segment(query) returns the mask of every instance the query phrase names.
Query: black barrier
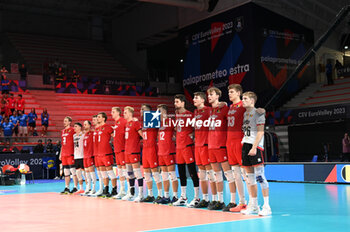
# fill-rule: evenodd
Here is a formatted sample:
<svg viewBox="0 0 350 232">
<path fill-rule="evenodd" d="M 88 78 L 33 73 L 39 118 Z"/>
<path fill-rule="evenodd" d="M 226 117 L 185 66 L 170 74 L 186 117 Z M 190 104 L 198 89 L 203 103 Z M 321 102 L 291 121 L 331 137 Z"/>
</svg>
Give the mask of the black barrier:
<svg viewBox="0 0 350 232">
<path fill-rule="evenodd" d="M 55 154 L 48 153 L 36 154 L 24 154 L 12 153 L 8 153 L 6 154 L 0 154 L 0 166 L 2 167 L 6 165 L 11 165 L 15 167 L 15 168 L 19 166 L 21 164 L 27 164 L 30 168 L 30 169 L 33 173 L 35 179 L 39 179 L 43 178 L 43 174 L 44 172 L 46 176 L 46 174 L 47 169 L 43 166 L 55 167 L 56 158 Z M 49 159 L 44 159 L 46 158 L 51 158 Z M 48 162 L 46 161 L 51 160 Z M 49 163 L 49 165 L 46 164 Z"/>
</svg>

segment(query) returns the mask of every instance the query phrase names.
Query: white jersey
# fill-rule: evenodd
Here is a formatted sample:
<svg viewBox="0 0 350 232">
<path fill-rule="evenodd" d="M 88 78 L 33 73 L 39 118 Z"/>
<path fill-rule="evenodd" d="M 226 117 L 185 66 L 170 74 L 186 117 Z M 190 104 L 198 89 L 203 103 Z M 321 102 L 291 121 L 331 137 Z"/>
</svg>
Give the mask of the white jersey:
<svg viewBox="0 0 350 232">
<path fill-rule="evenodd" d="M 263 114 L 259 114 L 256 112 L 256 108 L 253 108 L 250 112 L 246 111 L 244 114 L 243 124 L 242 129 L 244 133 L 244 136 L 242 140 L 242 143 L 254 144 L 255 140 L 257 136 L 257 126 L 266 124 L 265 123 L 265 115 Z M 263 136 L 258 145 L 259 148 L 264 149 L 264 136 Z"/>
<path fill-rule="evenodd" d="M 84 135 L 82 131 L 78 136 L 78 134 L 74 134 L 73 136 L 74 140 L 74 159 L 82 159 L 84 158 L 83 145 Z"/>
</svg>

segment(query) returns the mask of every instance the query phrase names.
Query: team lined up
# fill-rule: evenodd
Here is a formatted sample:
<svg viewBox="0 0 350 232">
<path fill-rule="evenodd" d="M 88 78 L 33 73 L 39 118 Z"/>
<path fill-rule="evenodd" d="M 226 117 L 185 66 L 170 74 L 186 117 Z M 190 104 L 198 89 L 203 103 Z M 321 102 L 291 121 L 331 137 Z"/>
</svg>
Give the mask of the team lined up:
<svg viewBox="0 0 350 232">
<path fill-rule="evenodd" d="M 111 113 L 115 123 L 114 128 L 106 124 L 107 115 L 103 112 L 93 117 L 92 124 L 86 120 L 82 126 L 79 122 L 74 124 L 74 130 L 70 125 L 72 120 L 69 116 L 64 119 L 64 129 L 62 133 L 62 145 L 61 156 L 67 188 L 61 193 L 69 193 L 70 174 L 73 176 L 74 187 L 71 193 L 113 198 L 138 202 L 154 202 L 160 204 L 172 204 L 176 206 L 184 206 L 244 213 L 248 214 L 271 215 L 271 209 L 269 203 L 269 188 L 264 173 L 263 159 L 264 129 L 265 118 L 263 109 L 258 109 L 254 107 L 257 97 L 253 92 L 245 92 L 241 101 L 242 89 L 237 83 L 228 87 L 231 104 L 229 108 L 225 103 L 220 102 L 221 92 L 218 88 L 213 87 L 207 90 L 209 107 L 205 106 L 207 95 L 202 92 L 194 93 L 193 101 L 196 108 L 194 114 L 186 109 L 186 100 L 184 95 L 179 94 L 174 97 L 176 115 L 174 119 L 169 118 L 168 107 L 163 104 L 157 106 L 161 119 L 161 129 L 143 128 L 140 122 L 134 118 L 134 108 L 125 106 L 123 113 L 119 107 L 113 107 Z M 188 204 L 186 190 L 187 183 L 186 165 L 194 186 L 194 199 Z M 223 190 L 223 175 L 227 178 L 231 195 L 230 203 L 225 206 Z M 172 120 L 185 122 L 194 119 L 203 122 L 207 120 L 220 123 L 210 123 L 206 125 L 202 123 L 196 123 L 194 128 L 186 123 L 171 123 Z M 257 196 L 257 181 L 261 186 L 264 199 L 264 204 L 261 210 L 258 205 Z M 117 166 L 120 183 L 119 191 L 117 191 L 117 178 L 113 171 L 114 155 Z M 247 184 L 250 202 L 246 205 L 242 176 Z M 175 169 L 177 164 L 181 188 L 181 193 L 178 197 L 178 180 Z M 153 179 L 157 186 L 158 193 L 156 199 L 152 192 Z M 142 104 L 141 113 L 152 110 L 148 104 Z M 96 191 L 95 165 L 99 179 L 100 189 Z M 142 156 L 143 174 L 140 167 L 141 151 L 140 141 L 142 137 L 143 143 Z M 144 179 L 147 186 L 147 196 L 144 198 L 143 187 Z M 85 168 L 86 191 L 83 190 L 83 172 Z M 139 189 L 135 198 L 135 184 L 137 180 Z M 201 186 L 203 200 L 199 199 L 199 186 Z M 209 185 L 213 196 L 210 202 L 208 191 Z M 170 195 L 170 181 L 173 189 L 172 199 Z M 236 189 L 240 197 L 236 205 Z M 114 153 L 110 144 L 113 136 Z M 112 191 L 109 193 L 109 183 L 111 179 Z M 76 189 L 79 181 L 80 190 Z"/>
</svg>

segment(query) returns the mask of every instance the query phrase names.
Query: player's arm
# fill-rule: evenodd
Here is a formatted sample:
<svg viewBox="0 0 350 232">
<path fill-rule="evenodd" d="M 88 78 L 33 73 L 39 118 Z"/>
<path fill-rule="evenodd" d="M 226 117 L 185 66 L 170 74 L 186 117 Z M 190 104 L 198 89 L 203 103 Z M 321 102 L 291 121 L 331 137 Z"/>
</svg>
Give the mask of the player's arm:
<svg viewBox="0 0 350 232">
<path fill-rule="evenodd" d="M 219 106 L 218 104 L 219 108 L 223 108 L 223 107 L 227 106 L 227 103 L 225 102 L 219 102 Z"/>
<path fill-rule="evenodd" d="M 144 139 L 143 136 L 142 130 L 140 129 L 139 128 L 138 133 L 141 137 L 143 139 Z"/>
<path fill-rule="evenodd" d="M 61 160 L 62 148 L 62 143 L 61 145 L 59 157 L 59 160 Z"/>
<path fill-rule="evenodd" d="M 253 145 L 252 148 L 248 154 L 248 155 L 255 156 L 257 152 L 257 148 L 260 142 L 264 135 L 264 124 L 260 125 L 258 125 L 257 128 L 257 135 Z"/>
<path fill-rule="evenodd" d="M 257 108 L 256 111 L 259 115 L 265 115 L 266 111 L 264 108 Z"/>
</svg>

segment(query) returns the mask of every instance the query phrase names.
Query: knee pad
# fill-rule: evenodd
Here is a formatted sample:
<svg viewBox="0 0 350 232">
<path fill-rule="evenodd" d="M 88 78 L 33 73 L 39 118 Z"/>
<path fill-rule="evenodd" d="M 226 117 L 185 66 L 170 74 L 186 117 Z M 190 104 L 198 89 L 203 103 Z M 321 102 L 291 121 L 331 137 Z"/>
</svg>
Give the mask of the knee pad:
<svg viewBox="0 0 350 232">
<path fill-rule="evenodd" d="M 135 173 L 131 171 L 130 173 L 128 170 L 127 175 L 127 177 L 130 179 L 134 179 L 135 178 L 134 174 Z"/>
<path fill-rule="evenodd" d="M 259 167 L 255 167 L 254 169 L 256 177 L 256 181 L 259 182 L 260 185 L 262 189 L 267 189 L 269 186 L 264 173 L 264 167 L 262 166 L 257 166 Z"/>
<path fill-rule="evenodd" d="M 76 175 L 76 169 L 75 168 L 71 168 L 69 169 L 71 174 L 74 176 Z"/>
<path fill-rule="evenodd" d="M 117 170 L 119 178 L 123 176 L 123 170 L 122 169 L 118 167 Z"/>
<path fill-rule="evenodd" d="M 228 183 L 232 183 L 236 181 L 235 180 L 232 170 L 227 170 L 229 171 L 225 171 L 224 174 L 228 182 Z"/>
<path fill-rule="evenodd" d="M 242 175 L 243 179 L 247 184 L 248 182 L 248 180 L 246 170 L 244 168 L 240 168 Z"/>
<path fill-rule="evenodd" d="M 106 171 L 100 171 L 101 173 L 101 177 L 104 179 L 108 178 L 108 175 Z"/>
<path fill-rule="evenodd" d="M 207 170 L 207 175 L 210 182 L 215 182 L 216 181 L 215 174 L 213 170 L 209 170 L 208 172 Z"/>
<path fill-rule="evenodd" d="M 108 176 L 111 180 L 116 179 L 116 176 L 113 170 L 110 170 L 106 171 L 108 175 Z"/>
<path fill-rule="evenodd" d="M 126 165 L 126 168 L 127 172 L 132 172 L 133 170 L 132 165 Z"/>
<path fill-rule="evenodd" d="M 149 172 L 144 172 L 145 180 L 147 182 L 152 182 L 151 173 Z M 138 177 L 137 179 L 139 179 Z"/>
<path fill-rule="evenodd" d="M 247 182 L 248 180 L 247 184 L 250 185 L 256 185 L 257 184 L 255 174 L 253 173 L 247 173 Z"/>
<path fill-rule="evenodd" d="M 239 166 L 234 166 L 233 168 L 233 172 L 235 179 L 241 178 L 242 180 L 242 174 L 241 170 Z"/>
<path fill-rule="evenodd" d="M 64 176 L 70 176 L 70 169 L 68 168 L 64 168 Z"/>
<path fill-rule="evenodd" d="M 161 181 L 160 175 L 159 172 L 152 172 L 153 177 L 156 183 L 160 183 Z"/>
<path fill-rule="evenodd" d="M 178 178 L 175 171 L 171 171 L 170 174 L 170 178 L 172 182 L 175 181 L 179 180 L 178 179 Z"/>
<path fill-rule="evenodd" d="M 142 176 L 141 169 L 140 168 L 136 168 L 135 170 L 134 168 L 134 173 L 136 178 L 138 179 L 142 179 L 143 177 Z"/>
<path fill-rule="evenodd" d="M 77 178 L 79 181 L 83 180 L 82 175 L 82 173 L 80 169 L 76 171 Z"/>
<path fill-rule="evenodd" d="M 199 172 L 199 176 L 198 174 L 200 181 L 206 181 L 207 179 L 207 174 L 205 170 L 201 170 L 200 168 Z"/>
<path fill-rule="evenodd" d="M 128 173 L 126 169 L 122 169 L 122 174 L 121 172 L 122 176 L 124 176 L 126 178 L 128 178 Z"/>
<path fill-rule="evenodd" d="M 221 171 L 217 171 L 219 172 L 215 172 L 215 178 L 217 183 L 223 182 L 223 172 Z"/>
<path fill-rule="evenodd" d="M 163 182 L 170 180 L 169 179 L 169 173 L 167 172 L 163 172 L 161 173 Z"/>
</svg>

